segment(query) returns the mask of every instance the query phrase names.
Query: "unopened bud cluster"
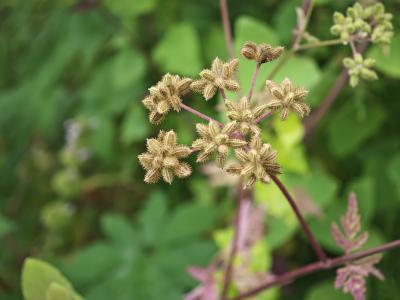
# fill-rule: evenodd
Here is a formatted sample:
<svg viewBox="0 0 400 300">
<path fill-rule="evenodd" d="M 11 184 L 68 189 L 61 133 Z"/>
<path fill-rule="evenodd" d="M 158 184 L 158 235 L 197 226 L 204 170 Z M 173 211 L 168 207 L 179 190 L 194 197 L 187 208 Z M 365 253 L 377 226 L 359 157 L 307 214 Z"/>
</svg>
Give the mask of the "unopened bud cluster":
<svg viewBox="0 0 400 300">
<path fill-rule="evenodd" d="M 251 187 L 256 181 L 269 182 L 271 177 L 280 173 L 281 169 L 276 161 L 277 153 L 270 145 L 262 142 L 261 137 L 261 130 L 257 123 L 268 112 L 280 111 L 281 119 L 285 120 L 290 110 L 301 117 L 306 116 L 310 110 L 304 99 L 308 92 L 294 85 L 286 78 L 280 85 L 271 81 L 266 81 L 266 87 L 269 91 L 272 99 L 263 104 L 251 105 L 249 97 L 243 97 L 238 101 L 234 101 L 224 98 L 225 110 L 229 122 L 225 124 L 212 120 L 207 124 L 200 123 L 196 124 L 196 130 L 199 136 L 192 144 L 190 148 L 184 145 L 178 145 L 175 132 L 171 131 L 165 132 L 161 130 L 157 138 L 151 138 L 147 140 L 147 152 L 140 154 L 138 158 L 146 173 L 144 181 L 148 183 L 155 183 L 161 178 L 170 184 L 175 177 L 188 177 L 191 173 L 191 168 L 187 163 L 180 161 L 192 153 L 198 152 L 196 162 L 201 163 L 214 158 L 218 167 L 230 173 L 241 176 L 245 187 Z M 180 112 L 182 104 L 182 97 L 190 91 L 201 93 L 206 100 L 210 99 L 220 90 L 238 91 L 240 87 L 237 81 L 238 59 L 233 59 L 228 62 L 223 62 L 219 58 L 215 58 L 210 69 L 205 69 L 199 73 L 200 79 L 194 80 L 169 74 L 165 75 L 157 85 L 149 89 L 150 93 L 142 102 L 150 112 L 149 117 L 151 123 L 159 124 L 170 110 Z M 256 45 L 252 42 L 248 42 L 242 47 L 241 54 L 245 57 L 261 64 L 277 59 L 282 53 L 284 47 L 275 47 L 265 44 Z M 237 163 L 226 166 L 227 157 L 234 151 Z"/>
<path fill-rule="evenodd" d="M 347 9 L 346 16 L 338 12 L 334 13 L 333 18 L 334 24 L 331 28 L 332 34 L 339 36 L 346 45 L 349 41 L 349 39 L 370 40 L 374 43 L 386 44 L 390 43 L 393 33 L 393 26 L 391 22 L 392 14 L 388 13 L 385 13 L 385 9 L 382 3 L 378 3 L 364 8 L 360 3 L 355 3 L 354 6 Z"/>
<path fill-rule="evenodd" d="M 348 73 L 350 77 L 350 85 L 354 87 L 359 84 L 360 79 L 369 80 L 376 80 L 379 76 L 370 68 L 374 65 L 374 60 L 368 58 L 364 59 L 361 54 L 357 52 L 356 43 L 362 41 L 366 42 L 369 41 L 375 44 L 389 44 L 393 35 L 393 26 L 391 22 L 392 14 L 386 12 L 382 3 L 378 3 L 365 7 L 356 2 L 353 6 L 347 9 L 346 15 L 335 11 L 333 18 L 335 24 L 331 28 L 332 34 L 339 36 L 344 44 L 352 43 L 353 57 L 344 58 L 343 62 L 344 66 L 348 69 Z"/>
</svg>

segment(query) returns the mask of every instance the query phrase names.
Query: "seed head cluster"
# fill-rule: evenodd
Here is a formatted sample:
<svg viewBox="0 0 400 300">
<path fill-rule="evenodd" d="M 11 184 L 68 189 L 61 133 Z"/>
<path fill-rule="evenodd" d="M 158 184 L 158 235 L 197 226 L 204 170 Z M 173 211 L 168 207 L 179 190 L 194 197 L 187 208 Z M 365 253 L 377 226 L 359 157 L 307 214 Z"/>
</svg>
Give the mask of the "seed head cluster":
<svg viewBox="0 0 400 300">
<path fill-rule="evenodd" d="M 196 92 L 201 92 L 206 100 L 211 99 L 216 93 L 218 89 L 225 89 L 236 92 L 240 89 L 240 84 L 233 78 L 238 68 L 239 61 L 238 59 L 234 59 L 226 63 L 225 63 L 217 57 L 213 61 L 211 69 L 206 69 L 202 70 L 199 74 L 201 79 L 194 81 L 191 85 L 191 89 Z"/>
<path fill-rule="evenodd" d="M 268 80 L 266 82 L 267 91 L 268 90 L 272 97 L 271 101 L 267 105 L 272 111 L 281 110 L 280 115 L 281 120 L 285 120 L 287 117 L 290 111 L 292 111 L 302 118 L 310 113 L 310 108 L 304 101 L 305 96 L 309 93 L 303 87 L 295 87 L 289 79 L 285 78 L 280 85 Z"/>
<path fill-rule="evenodd" d="M 256 181 L 269 182 L 271 177 L 282 172 L 276 160 L 277 152 L 268 144 L 264 144 L 261 139 L 261 131 L 258 122 L 267 115 L 268 108 L 271 113 L 280 109 L 281 119 L 285 120 L 291 110 L 301 117 L 307 115 L 310 109 L 304 101 L 307 92 L 303 88 L 295 87 L 286 79 L 280 84 L 267 80 L 266 86 L 273 98 L 270 102 L 254 105 L 250 103 L 249 97 L 241 97 L 239 101 L 234 101 L 227 99 L 224 94 L 224 103 L 226 116 L 229 121 L 225 124 L 221 123 L 210 118 L 208 124 L 199 123 L 195 125 L 199 137 L 192 143 L 191 147 L 177 144 L 177 137 L 174 131 L 160 131 L 157 138 L 147 138 L 147 151 L 138 156 L 140 163 L 146 171 L 144 181 L 148 183 L 154 183 L 162 179 L 171 184 L 175 176 L 182 178 L 191 175 L 191 168 L 186 162 L 180 161 L 193 153 L 197 153 L 196 162 L 200 163 L 215 159 L 216 165 L 227 172 L 241 176 L 246 188 L 252 187 Z M 172 110 L 179 112 L 183 106 L 182 98 L 191 91 L 202 93 L 205 100 L 209 100 L 220 90 L 238 91 L 240 87 L 236 77 L 239 60 L 234 58 L 228 62 L 215 58 L 210 69 L 205 69 L 199 73 L 200 79 L 194 81 L 189 78 L 182 78 L 177 75 L 166 74 L 157 84 L 149 89 L 150 93 L 142 102 L 149 111 L 150 123 L 158 124 L 163 120 L 168 112 Z M 247 41 L 240 52 L 245 58 L 256 61 L 258 65 L 275 60 L 282 54 L 283 47 L 273 47 L 267 44 L 257 44 Z M 227 159 L 232 152 L 234 152 L 237 163 L 225 166 Z"/>
</svg>

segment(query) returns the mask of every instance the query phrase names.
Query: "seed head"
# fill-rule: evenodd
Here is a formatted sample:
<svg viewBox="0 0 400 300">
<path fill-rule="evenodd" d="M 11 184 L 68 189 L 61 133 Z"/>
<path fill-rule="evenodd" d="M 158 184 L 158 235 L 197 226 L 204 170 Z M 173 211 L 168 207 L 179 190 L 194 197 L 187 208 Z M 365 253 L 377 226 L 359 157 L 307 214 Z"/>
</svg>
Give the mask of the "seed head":
<svg viewBox="0 0 400 300">
<path fill-rule="evenodd" d="M 257 45 L 253 42 L 246 42 L 243 46 L 241 50 L 241 55 L 250 60 L 254 60 L 260 64 L 272 61 L 278 58 L 283 52 L 284 48 L 282 47 L 272 47 L 271 45 L 263 43 L 258 45 Z"/>
<path fill-rule="evenodd" d="M 243 140 L 232 137 L 233 133 L 238 128 L 238 123 L 234 121 L 226 124 L 222 129 L 216 122 L 212 121 L 207 125 L 200 123 L 196 125 L 196 130 L 201 137 L 193 142 L 192 147 L 197 150 L 200 150 L 200 154 L 198 155 L 197 162 L 204 162 L 208 160 L 214 152 L 216 155 L 216 160 L 218 167 L 223 168 L 227 156 L 230 148 L 236 149 L 244 146 L 248 143 Z"/>
<path fill-rule="evenodd" d="M 238 149 L 234 151 L 239 162 L 228 167 L 226 172 L 228 172 L 242 176 L 244 180 L 245 188 L 248 188 L 253 186 L 256 180 L 260 180 L 265 183 L 269 183 L 271 175 L 276 175 L 281 173 L 281 167 L 276 163 L 277 151 L 273 150 L 270 144 L 263 144 L 259 135 L 254 135 L 251 140 L 250 145 L 250 149 Z"/>
<path fill-rule="evenodd" d="M 256 125 L 256 121 L 265 111 L 268 105 L 260 105 L 252 109 L 250 106 L 249 101 L 247 97 L 242 97 L 239 103 L 235 103 L 226 99 L 225 104 L 227 115 L 230 120 L 235 121 L 239 124 L 239 130 L 242 134 L 246 135 L 250 133 L 255 134 L 259 134 L 261 129 Z"/>
<path fill-rule="evenodd" d="M 233 78 L 238 68 L 238 59 L 234 59 L 229 62 L 225 63 L 217 57 L 213 62 L 211 69 L 205 69 L 199 73 L 201 79 L 194 81 L 190 86 L 193 91 L 202 93 L 205 99 L 208 100 L 214 96 L 218 89 L 226 89 L 230 91 L 238 91 L 240 88 L 239 83 Z"/>
<path fill-rule="evenodd" d="M 289 111 L 293 111 L 302 118 L 310 113 L 310 108 L 304 101 L 305 96 L 309 93 L 303 87 L 297 87 L 293 86 L 291 81 L 287 78 L 285 78 L 280 85 L 273 82 L 274 81 L 266 80 L 266 85 L 267 89 L 271 95 L 272 99 L 267 105 L 267 107 L 274 111 L 281 109 L 280 117 L 282 121 L 287 118 Z"/>
<path fill-rule="evenodd" d="M 180 162 L 179 159 L 187 157 L 191 152 L 189 147 L 182 145 L 177 145 L 177 138 L 175 132 L 171 130 L 167 132 L 161 131 L 156 139 L 154 138 L 147 139 L 147 152 L 143 153 L 138 156 L 139 162 L 146 171 L 144 181 L 148 183 L 155 183 L 162 177 L 167 182 L 171 184 L 175 176 L 181 178 L 189 176 L 191 173 L 191 167 L 186 163 Z"/>
<path fill-rule="evenodd" d="M 146 108 L 150 111 L 149 118 L 150 122 L 154 124 L 159 124 L 164 118 L 167 113 L 172 109 L 179 112 L 181 108 L 180 105 L 182 101 L 181 97 L 186 94 L 190 91 L 190 85 L 192 81 L 190 78 L 181 78 L 177 75 L 166 74 L 157 84 L 149 89 L 150 94 L 142 101 Z"/>
</svg>

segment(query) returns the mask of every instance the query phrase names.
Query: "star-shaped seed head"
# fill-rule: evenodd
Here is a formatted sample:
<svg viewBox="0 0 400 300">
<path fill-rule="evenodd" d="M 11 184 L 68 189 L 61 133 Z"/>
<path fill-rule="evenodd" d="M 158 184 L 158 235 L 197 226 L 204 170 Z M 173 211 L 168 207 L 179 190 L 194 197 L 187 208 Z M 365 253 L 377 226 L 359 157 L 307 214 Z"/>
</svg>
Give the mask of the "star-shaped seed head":
<svg viewBox="0 0 400 300">
<path fill-rule="evenodd" d="M 278 58 L 283 52 L 284 48 L 282 47 L 272 47 L 271 45 L 263 43 L 258 45 L 253 42 L 246 42 L 243 46 L 241 50 L 241 55 L 246 58 L 250 60 L 254 60 L 260 64 L 272 61 Z"/>
<path fill-rule="evenodd" d="M 213 62 L 211 69 L 205 69 L 199 73 L 201 79 L 194 81 L 190 86 L 193 91 L 197 92 L 201 92 L 206 100 L 210 99 L 214 96 L 218 89 L 226 89 L 230 91 L 238 91 L 240 88 L 239 83 L 233 78 L 238 68 L 239 59 L 234 59 L 229 62 L 225 63 L 217 57 Z"/>
<path fill-rule="evenodd" d="M 197 150 L 200 150 L 200 154 L 198 155 L 197 162 L 204 162 L 208 160 L 214 152 L 216 155 L 216 162 L 219 168 L 223 168 L 227 156 L 230 148 L 236 149 L 244 146 L 248 143 L 243 140 L 232 137 L 233 133 L 237 128 L 238 124 L 234 121 L 227 124 L 222 128 L 215 121 L 211 121 L 208 126 L 200 123 L 196 125 L 196 130 L 201 137 L 193 142 L 192 147 Z"/>
<path fill-rule="evenodd" d="M 239 149 L 235 150 L 236 156 L 239 162 L 228 167 L 226 171 L 243 177 L 245 188 L 252 187 L 257 180 L 260 180 L 265 183 L 270 182 L 271 176 L 281 174 L 281 169 L 276 161 L 277 151 L 272 149 L 271 144 L 263 144 L 259 135 L 254 135 L 251 140 L 250 145 L 250 149 Z"/>
<path fill-rule="evenodd" d="M 150 122 L 154 124 L 159 124 L 164 118 L 167 113 L 172 109 L 179 112 L 181 108 L 180 105 L 182 101 L 181 97 L 188 93 L 190 90 L 190 85 L 192 81 L 190 78 L 181 78 L 177 75 L 166 74 L 157 84 L 149 89 L 150 94 L 142 101 L 146 108 L 150 111 L 149 118 Z"/>
<path fill-rule="evenodd" d="M 249 99 L 246 97 L 242 97 L 239 103 L 235 103 L 226 99 L 225 104 L 227 115 L 230 120 L 238 122 L 239 126 L 239 129 L 242 134 L 246 135 L 250 133 L 255 134 L 260 134 L 260 129 L 256 124 L 256 120 L 266 111 L 267 105 L 265 104 L 257 106 L 252 109 L 250 106 Z"/>
<path fill-rule="evenodd" d="M 378 78 L 376 72 L 371 69 L 375 62 L 375 60 L 370 58 L 364 59 L 361 54 L 357 53 L 353 58 L 345 58 L 343 61 L 344 66 L 348 69 L 348 71 L 350 78 L 350 86 L 355 87 L 359 82 L 360 77 L 365 80 L 377 80 Z"/>
<path fill-rule="evenodd" d="M 181 178 L 189 176 L 191 173 L 191 167 L 186 163 L 180 162 L 179 159 L 187 157 L 191 152 L 189 147 L 182 145 L 177 145 L 177 138 L 175 132 L 171 130 L 167 132 L 161 131 L 156 139 L 154 138 L 147 139 L 147 152 L 140 154 L 138 157 L 140 163 L 146 171 L 146 173 L 144 181 L 148 183 L 155 183 L 162 177 L 167 182 L 171 184 L 175 176 Z"/>
<path fill-rule="evenodd" d="M 282 121 L 287 118 L 289 111 L 295 112 L 298 116 L 303 117 L 310 113 L 310 108 L 304 101 L 305 96 L 309 93 L 303 87 L 295 87 L 290 80 L 287 78 L 282 81 L 280 85 L 269 80 L 266 81 L 266 86 L 268 90 L 272 97 L 271 101 L 267 105 L 267 107 L 274 111 L 281 109 L 280 117 Z"/>
</svg>

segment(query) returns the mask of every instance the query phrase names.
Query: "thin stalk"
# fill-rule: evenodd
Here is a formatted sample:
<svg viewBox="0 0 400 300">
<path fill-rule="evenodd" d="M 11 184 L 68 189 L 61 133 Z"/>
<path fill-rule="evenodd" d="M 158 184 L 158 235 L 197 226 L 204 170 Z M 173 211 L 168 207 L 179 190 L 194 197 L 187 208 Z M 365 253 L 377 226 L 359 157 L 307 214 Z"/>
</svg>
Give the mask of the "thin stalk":
<svg viewBox="0 0 400 300">
<path fill-rule="evenodd" d="M 225 90 L 222 88 L 220 88 L 220 92 L 224 100 L 224 101 L 228 100 L 226 94 L 225 95 Z"/>
<path fill-rule="evenodd" d="M 311 13 L 313 9 L 313 1 L 309 0 L 304 0 L 301 9 L 302 9 L 305 16 L 306 16 L 305 23 L 304 23 L 302 28 L 300 28 L 300 23 L 298 22 L 294 31 L 294 35 L 292 48 L 296 51 L 298 48 L 300 44 L 303 34 L 307 27 L 309 20 L 311 16 Z"/>
<path fill-rule="evenodd" d="M 284 185 L 276 176 L 272 175 L 271 178 L 281 191 L 289 203 L 295 213 L 297 218 L 300 223 L 303 230 L 303 231 L 307 237 L 318 257 L 321 262 L 326 262 L 328 259 L 325 253 L 322 249 L 320 245 L 314 236 L 311 230 L 304 219 L 295 201 L 290 194 Z"/>
<path fill-rule="evenodd" d="M 256 124 L 267 118 L 272 115 L 273 112 L 271 111 L 268 112 L 262 115 L 257 119 L 255 121 Z"/>
<path fill-rule="evenodd" d="M 333 39 L 331 40 L 320 41 L 313 43 L 309 43 L 298 46 L 297 51 L 303 50 L 320 47 L 336 45 L 344 43 L 339 39 Z"/>
<path fill-rule="evenodd" d="M 200 112 L 182 103 L 180 105 L 182 109 L 183 109 L 205 120 L 209 122 L 212 121 L 216 122 L 217 123 L 222 127 L 225 126 L 222 123 Z"/>
<path fill-rule="evenodd" d="M 234 262 L 238 248 L 239 237 L 240 229 L 241 211 L 242 211 L 241 207 L 243 203 L 244 195 L 243 185 L 240 181 L 238 185 L 237 199 L 237 203 L 235 220 L 234 225 L 234 235 L 233 239 L 231 243 L 231 247 L 227 265 L 225 269 L 224 277 L 223 286 L 220 299 L 225 300 L 227 295 L 228 290 L 230 285 L 233 273 L 233 268 Z"/>
<path fill-rule="evenodd" d="M 220 0 L 220 8 L 221 16 L 223 27 L 226 45 L 229 57 L 232 59 L 234 58 L 234 52 L 232 35 L 228 9 L 227 0 Z"/>
<path fill-rule="evenodd" d="M 320 261 L 306 265 L 298 269 L 281 275 L 272 280 L 267 282 L 236 297 L 228 300 L 242 300 L 253 296 L 273 286 L 281 285 L 280 286 L 288 284 L 292 282 L 296 279 L 318 271 L 323 270 L 331 269 L 335 267 L 340 266 L 353 261 L 379 253 L 391 250 L 400 247 L 400 240 L 397 240 L 363 251 L 330 259 L 325 263 Z"/>
<path fill-rule="evenodd" d="M 262 64 L 258 63 L 256 65 L 255 71 L 254 71 L 252 79 L 251 84 L 248 95 L 248 100 L 250 101 L 252 97 L 253 93 L 253 92 L 257 78 L 258 75 L 260 70 L 261 65 Z"/>
</svg>

